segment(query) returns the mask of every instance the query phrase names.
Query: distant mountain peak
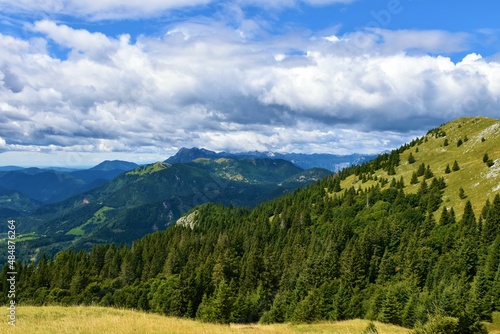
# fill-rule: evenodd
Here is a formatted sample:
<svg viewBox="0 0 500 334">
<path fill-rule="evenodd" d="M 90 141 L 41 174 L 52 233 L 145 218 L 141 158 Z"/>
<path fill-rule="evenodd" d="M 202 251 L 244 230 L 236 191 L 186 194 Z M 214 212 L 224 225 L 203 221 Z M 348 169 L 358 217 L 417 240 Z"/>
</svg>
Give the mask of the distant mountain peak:
<svg viewBox="0 0 500 334">
<path fill-rule="evenodd" d="M 170 163 L 186 163 L 201 158 L 216 159 L 222 157 L 227 157 L 221 153 L 220 154 L 203 148 L 196 148 L 198 147 L 188 148 L 182 147 L 176 154 L 168 158 L 165 162 Z"/>
</svg>

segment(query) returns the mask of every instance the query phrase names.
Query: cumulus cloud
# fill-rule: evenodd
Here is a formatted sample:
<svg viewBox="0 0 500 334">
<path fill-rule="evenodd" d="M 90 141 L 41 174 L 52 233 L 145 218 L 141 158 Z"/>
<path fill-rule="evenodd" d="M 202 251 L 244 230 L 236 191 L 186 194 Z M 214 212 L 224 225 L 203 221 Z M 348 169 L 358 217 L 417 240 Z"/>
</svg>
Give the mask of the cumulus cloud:
<svg viewBox="0 0 500 334">
<path fill-rule="evenodd" d="M 263 40 L 255 40 L 223 24 L 200 20 L 174 25 L 162 38 L 140 37 L 132 42 L 127 35 L 112 37 L 44 20 L 33 23 L 31 29 L 42 35 L 28 41 L 0 34 L 0 150 L 54 152 L 135 152 L 164 157 L 182 146 L 200 146 L 217 150 L 267 150 L 345 153 L 354 152 L 373 153 L 392 148 L 420 134 L 428 128 L 461 116 L 482 114 L 488 116 L 496 116 L 500 106 L 500 64 L 472 53 L 457 63 L 446 57 L 406 51 L 418 49 L 428 52 L 440 48 L 461 49 L 466 38 L 462 35 L 430 31 L 405 31 L 371 30 L 335 36 L 276 36 Z M 68 57 L 62 60 L 50 55 L 49 42 L 70 50 Z M 422 35 L 429 41 L 421 42 Z"/>
</svg>

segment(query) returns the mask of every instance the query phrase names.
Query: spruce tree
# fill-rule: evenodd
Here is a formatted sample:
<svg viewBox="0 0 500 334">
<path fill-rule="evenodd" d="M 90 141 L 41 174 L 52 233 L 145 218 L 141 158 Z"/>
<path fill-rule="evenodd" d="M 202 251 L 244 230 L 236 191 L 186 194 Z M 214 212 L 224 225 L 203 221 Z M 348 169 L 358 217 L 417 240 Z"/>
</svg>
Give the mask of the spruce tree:
<svg viewBox="0 0 500 334">
<path fill-rule="evenodd" d="M 461 170 L 460 169 L 460 168 L 457 161 L 455 160 L 453 164 L 452 170 L 455 171 Z"/>
<path fill-rule="evenodd" d="M 493 282 L 491 291 L 492 295 L 493 305 L 494 309 L 498 312 L 500 312 L 500 267 L 499 265 Z"/>
<path fill-rule="evenodd" d="M 429 165 L 427 165 L 427 167 L 424 173 L 424 177 L 425 179 L 429 179 L 433 177 L 434 175 L 431 170 Z"/>
<path fill-rule="evenodd" d="M 395 168 L 393 164 L 390 164 L 388 168 L 388 172 L 387 170 L 388 175 L 395 175 L 396 173 Z"/>
<path fill-rule="evenodd" d="M 459 189 L 459 198 L 462 199 L 463 199 L 467 198 L 467 194 L 466 196 L 465 191 L 461 186 Z"/>
<path fill-rule="evenodd" d="M 391 323 L 396 324 L 400 322 L 400 316 L 399 311 L 398 302 L 395 295 L 390 291 L 389 291 L 383 303 L 380 315 L 378 320 L 385 323 Z"/>
<path fill-rule="evenodd" d="M 500 195 L 496 194 L 493 202 L 490 206 L 485 220 L 483 225 L 482 234 L 482 239 L 485 244 L 491 243 L 495 238 L 495 236 L 500 235 Z"/>
<path fill-rule="evenodd" d="M 413 185 L 418 183 L 419 182 L 418 179 L 416 172 L 414 172 L 413 171 L 412 176 L 410 183 Z"/>
<path fill-rule="evenodd" d="M 487 153 L 485 153 L 483 157 L 483 162 L 486 163 L 489 159 L 489 157 Z"/>
<path fill-rule="evenodd" d="M 402 175 L 400 178 L 400 179 L 397 184 L 397 188 L 399 189 L 403 189 L 405 188 L 404 179 Z"/>
<path fill-rule="evenodd" d="M 392 178 L 390 185 L 391 188 L 397 188 L 397 182 L 395 178 Z"/>
<path fill-rule="evenodd" d="M 447 206 L 443 206 L 443 208 L 439 222 L 440 225 L 442 226 L 447 225 L 451 222 L 451 218 L 449 213 L 446 207 Z"/>
<path fill-rule="evenodd" d="M 340 178 L 338 177 L 337 176 L 334 180 L 333 189 L 334 193 L 335 191 L 336 193 L 341 191 L 342 190 L 340 184 Z"/>
<path fill-rule="evenodd" d="M 416 173 L 417 177 L 423 176 L 425 172 L 426 168 L 424 163 L 422 163 L 419 167 Z"/>
<path fill-rule="evenodd" d="M 448 163 L 445 169 L 445 173 L 448 174 L 452 173 L 451 172 L 451 169 Z"/>
<path fill-rule="evenodd" d="M 411 164 L 415 163 L 416 161 L 412 153 L 410 152 L 408 159 L 408 163 Z"/>
</svg>

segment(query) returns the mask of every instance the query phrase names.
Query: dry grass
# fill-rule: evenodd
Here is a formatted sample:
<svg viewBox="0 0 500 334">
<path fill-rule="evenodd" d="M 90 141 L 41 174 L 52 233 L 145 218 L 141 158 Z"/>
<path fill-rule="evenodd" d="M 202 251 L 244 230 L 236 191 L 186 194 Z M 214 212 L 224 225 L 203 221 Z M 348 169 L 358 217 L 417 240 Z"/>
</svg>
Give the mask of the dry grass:
<svg viewBox="0 0 500 334">
<path fill-rule="evenodd" d="M 260 325 L 219 325 L 202 323 L 190 320 L 168 317 L 140 312 L 99 307 L 85 307 L 81 306 L 69 307 L 52 306 L 40 307 L 24 306 L 17 309 L 17 316 L 16 327 L 10 327 L 5 319 L 0 325 L 0 332 L 5 333 L 68 334 L 91 333 L 122 334 L 137 333 L 146 334 L 150 333 L 209 334 L 242 333 L 248 334 L 259 333 L 274 333 L 279 334 L 298 333 L 361 334 L 368 324 L 367 320 L 355 320 L 339 322 L 294 325 L 290 324 Z M 391 325 L 376 323 L 380 334 L 398 334 L 409 333 L 408 329 Z"/>
<path fill-rule="evenodd" d="M 486 326 L 490 334 L 500 334 L 500 312 L 494 312 L 493 315 L 493 322 L 491 323 L 486 323 Z"/>
</svg>

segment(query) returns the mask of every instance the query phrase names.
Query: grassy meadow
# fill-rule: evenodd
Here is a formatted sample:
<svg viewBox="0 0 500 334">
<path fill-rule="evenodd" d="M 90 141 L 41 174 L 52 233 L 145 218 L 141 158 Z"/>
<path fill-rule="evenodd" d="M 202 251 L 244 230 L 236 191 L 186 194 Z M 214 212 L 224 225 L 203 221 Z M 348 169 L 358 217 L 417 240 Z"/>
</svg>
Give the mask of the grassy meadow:
<svg viewBox="0 0 500 334">
<path fill-rule="evenodd" d="M 314 324 L 285 324 L 263 325 L 254 324 L 248 325 L 221 325 L 202 323 L 190 320 L 175 318 L 135 311 L 100 307 L 86 306 L 65 307 L 55 306 L 36 307 L 32 306 L 24 306 L 17 309 L 16 327 L 9 326 L 6 320 L 0 324 L 0 333 L 70 334 L 83 333 L 89 334 L 94 333 L 126 334 L 130 333 L 153 334 L 161 333 L 198 334 L 213 334 L 240 333 L 251 334 L 255 333 L 284 334 L 292 333 L 337 334 L 361 334 L 370 322 L 366 320 L 353 320 L 338 322 L 329 322 Z M 401 334 L 410 332 L 406 328 L 375 322 L 379 334 Z"/>
<path fill-rule="evenodd" d="M 500 147 L 498 143 L 500 139 L 500 122 L 495 119 L 480 117 L 475 118 L 461 118 L 442 126 L 441 129 L 447 133 L 445 137 L 436 137 L 432 134 L 427 135 L 427 140 L 420 145 L 410 148 L 400 155 L 401 160 L 400 165 L 395 170 L 397 175 L 389 175 L 383 170 L 376 171 L 375 176 L 380 177 L 399 180 L 402 176 L 406 185 L 405 192 L 416 193 L 423 178 L 419 176 L 419 183 L 414 185 L 410 184 L 412 173 L 417 170 L 420 164 L 429 165 L 435 177 L 444 177 L 447 185 L 444 191 L 442 207 L 435 212 L 436 220 L 439 220 L 443 206 L 449 208 L 453 207 L 457 216 L 461 216 L 467 200 L 471 200 L 477 218 L 487 198 L 492 201 L 495 195 L 500 189 L 497 178 L 500 174 Z M 342 189 L 352 187 L 365 189 L 377 184 L 377 182 L 371 180 L 365 183 L 353 174 L 341 183 Z M 451 168 L 456 159 L 461 170 L 446 174 L 445 169 L 448 164 Z M 495 164 L 489 168 L 483 161 L 485 152 Z M 459 190 L 461 186 L 465 191 L 466 198 L 459 198 Z M 410 153 L 414 156 L 416 162 L 412 164 L 407 163 Z M 464 142 L 460 146 L 456 146 L 460 139 Z M 427 180 L 429 186 L 432 180 Z M 445 146 L 445 140 L 449 142 Z"/>
</svg>

